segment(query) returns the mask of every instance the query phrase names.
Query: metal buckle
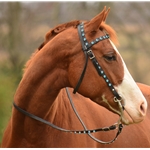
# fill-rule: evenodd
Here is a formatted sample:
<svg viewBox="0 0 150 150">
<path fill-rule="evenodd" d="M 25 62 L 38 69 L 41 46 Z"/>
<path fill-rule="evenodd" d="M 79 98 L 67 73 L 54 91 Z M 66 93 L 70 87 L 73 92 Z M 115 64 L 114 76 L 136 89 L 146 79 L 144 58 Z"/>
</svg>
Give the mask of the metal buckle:
<svg viewBox="0 0 150 150">
<path fill-rule="evenodd" d="M 121 99 L 118 99 L 115 95 L 114 99 L 114 102 L 118 102 L 122 101 L 122 97 L 119 95 Z"/>
<path fill-rule="evenodd" d="M 91 49 L 87 51 L 87 53 L 90 59 L 96 58 L 95 57 L 95 56 Z"/>
</svg>

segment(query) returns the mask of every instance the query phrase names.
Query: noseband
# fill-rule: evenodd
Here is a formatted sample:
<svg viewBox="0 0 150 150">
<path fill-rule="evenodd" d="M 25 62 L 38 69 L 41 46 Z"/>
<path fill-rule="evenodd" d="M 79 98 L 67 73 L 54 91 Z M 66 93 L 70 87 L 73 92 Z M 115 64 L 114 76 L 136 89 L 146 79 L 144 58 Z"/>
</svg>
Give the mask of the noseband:
<svg viewBox="0 0 150 150">
<path fill-rule="evenodd" d="M 88 130 L 76 110 L 69 92 L 67 88 L 66 89 L 66 90 L 71 106 L 84 129 L 85 130 L 70 130 L 64 129 L 53 124 L 39 117 L 24 110 L 15 104 L 15 102 L 13 102 L 13 106 L 19 111 L 25 115 L 33 119 L 41 122 L 53 128 L 61 131 L 66 132 L 77 134 L 87 134 L 94 140 L 102 144 L 109 144 L 114 142 L 117 138 L 120 133 L 121 133 L 123 126 L 120 122 L 120 118 L 119 121 L 117 123 L 109 127 L 100 128 L 91 130 Z M 79 80 L 73 92 L 75 94 L 79 88 L 80 85 L 82 81 L 87 67 L 88 59 L 89 57 L 92 62 L 98 73 L 105 81 L 107 85 L 110 89 L 112 92 L 114 96 L 114 102 L 116 102 L 119 104 L 121 111 L 124 109 L 123 106 L 120 101 L 122 100 L 121 96 L 119 95 L 113 86 L 111 82 L 107 77 L 105 73 L 99 64 L 91 48 L 94 44 L 96 44 L 101 41 L 107 39 L 109 39 L 109 35 L 107 34 L 98 38 L 97 38 L 93 41 L 89 43 L 86 38 L 85 35 L 84 30 L 83 23 L 79 25 L 78 26 L 78 31 L 80 39 L 82 45 L 82 49 L 85 55 L 86 60 L 85 61 L 84 69 L 83 70 Z M 101 131 L 105 131 L 116 130 L 114 129 L 118 129 L 118 133 L 117 131 L 115 138 L 113 140 L 106 142 L 100 140 L 94 137 L 94 136 L 90 134 L 93 133 Z"/>
</svg>

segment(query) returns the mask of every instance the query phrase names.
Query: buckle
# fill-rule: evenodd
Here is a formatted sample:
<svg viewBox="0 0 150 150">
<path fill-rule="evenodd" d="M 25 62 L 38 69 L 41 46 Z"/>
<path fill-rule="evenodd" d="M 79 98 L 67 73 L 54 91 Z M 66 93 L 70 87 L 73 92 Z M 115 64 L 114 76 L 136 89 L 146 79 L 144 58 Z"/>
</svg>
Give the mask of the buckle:
<svg viewBox="0 0 150 150">
<path fill-rule="evenodd" d="M 95 57 L 95 56 L 91 49 L 87 51 L 87 53 L 90 59 L 96 58 Z"/>
</svg>

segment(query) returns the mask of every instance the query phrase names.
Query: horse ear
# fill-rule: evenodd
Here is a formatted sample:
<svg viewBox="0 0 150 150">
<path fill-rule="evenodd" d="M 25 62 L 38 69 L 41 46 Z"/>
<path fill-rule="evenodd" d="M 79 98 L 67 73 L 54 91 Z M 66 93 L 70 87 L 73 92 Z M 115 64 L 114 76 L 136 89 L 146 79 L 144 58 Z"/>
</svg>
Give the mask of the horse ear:
<svg viewBox="0 0 150 150">
<path fill-rule="evenodd" d="M 108 8 L 108 9 L 105 13 L 105 15 L 103 21 L 104 22 L 106 22 L 107 17 L 110 11 L 110 8 Z"/>
<path fill-rule="evenodd" d="M 91 29 L 89 30 L 96 31 L 98 29 L 99 29 L 101 23 L 105 20 L 107 16 L 106 11 L 107 13 L 106 8 L 106 6 L 105 6 L 102 12 L 96 16 L 92 19 L 90 21 L 87 26 Z"/>
</svg>

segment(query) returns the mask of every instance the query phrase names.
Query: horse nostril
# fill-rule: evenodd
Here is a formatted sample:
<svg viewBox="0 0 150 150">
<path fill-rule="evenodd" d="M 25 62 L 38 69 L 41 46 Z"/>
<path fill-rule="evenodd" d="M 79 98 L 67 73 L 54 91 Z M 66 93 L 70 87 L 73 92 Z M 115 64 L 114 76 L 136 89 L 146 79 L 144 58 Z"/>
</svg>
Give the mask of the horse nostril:
<svg viewBox="0 0 150 150">
<path fill-rule="evenodd" d="M 144 116 L 146 115 L 146 106 L 145 102 L 141 102 L 143 103 L 140 105 L 140 111 L 143 117 Z"/>
</svg>

